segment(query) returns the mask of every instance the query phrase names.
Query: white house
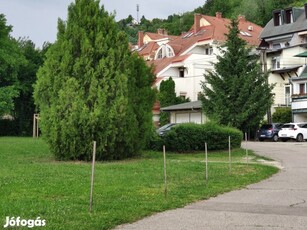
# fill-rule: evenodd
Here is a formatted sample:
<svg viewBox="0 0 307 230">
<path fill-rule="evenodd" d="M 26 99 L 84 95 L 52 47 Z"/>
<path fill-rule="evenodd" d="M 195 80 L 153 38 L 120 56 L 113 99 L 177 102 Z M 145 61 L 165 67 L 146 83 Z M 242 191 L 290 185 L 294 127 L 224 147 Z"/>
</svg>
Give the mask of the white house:
<svg viewBox="0 0 307 230">
<path fill-rule="evenodd" d="M 199 100 L 199 93 L 202 92 L 201 82 L 205 81 L 204 74 L 207 71 L 213 70 L 213 63 L 217 62 L 217 57 L 220 53 L 218 47 L 226 41 L 226 35 L 228 32 L 228 27 L 230 20 L 222 17 L 222 13 L 217 12 L 215 17 L 198 14 L 194 14 L 194 23 L 190 30 L 180 36 L 169 36 L 164 32 L 160 31 L 159 36 L 154 39 L 148 39 L 149 36 L 154 37 L 152 33 L 139 32 L 138 52 L 149 64 L 153 64 L 155 73 L 157 78 L 156 85 L 159 88 L 161 81 L 170 77 L 175 81 L 175 89 L 177 96 L 188 98 L 193 102 Z M 239 21 L 240 37 L 246 41 L 249 46 L 258 47 L 260 43 L 259 37 L 262 27 L 246 20 L 244 16 L 239 16 Z M 196 119 L 201 120 L 201 118 Z"/>
<path fill-rule="evenodd" d="M 273 113 L 276 107 L 292 106 L 294 116 L 293 117 L 294 121 L 303 120 L 307 120 L 306 117 L 300 115 L 305 111 L 303 107 L 307 108 L 307 104 L 301 103 L 303 102 L 302 91 L 299 90 L 304 81 L 306 61 L 305 58 L 295 57 L 301 53 L 307 51 L 307 3 L 304 8 L 291 7 L 283 10 L 277 10 L 273 11 L 273 17 L 264 28 L 260 36 L 262 40 L 260 47 L 264 52 L 264 69 L 270 71 L 268 82 L 275 85 L 273 92 L 275 96 L 273 105 L 271 111 Z"/>
<path fill-rule="evenodd" d="M 305 64 L 304 68 L 299 77 L 295 78 L 292 78 L 291 81 L 290 81 L 293 87 L 292 100 L 292 105 L 291 103 L 293 117 L 293 121 L 296 122 L 306 122 L 307 120 L 307 67 Z"/>
</svg>

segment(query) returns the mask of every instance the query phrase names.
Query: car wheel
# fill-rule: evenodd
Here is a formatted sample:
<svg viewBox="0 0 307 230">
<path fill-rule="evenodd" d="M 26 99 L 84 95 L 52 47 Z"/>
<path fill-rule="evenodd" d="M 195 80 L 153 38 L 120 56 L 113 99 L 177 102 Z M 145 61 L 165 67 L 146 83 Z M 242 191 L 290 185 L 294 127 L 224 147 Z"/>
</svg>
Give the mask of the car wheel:
<svg viewBox="0 0 307 230">
<path fill-rule="evenodd" d="M 259 138 L 259 141 L 262 142 L 265 140 L 263 138 Z"/>
<path fill-rule="evenodd" d="M 302 134 L 298 134 L 296 139 L 298 143 L 299 142 L 302 142 L 304 139 Z"/>
<path fill-rule="evenodd" d="M 280 140 L 282 140 L 282 142 L 287 142 L 289 140 L 284 138 Z"/>
<path fill-rule="evenodd" d="M 278 136 L 279 135 L 275 134 L 272 139 L 275 143 L 276 142 L 278 141 Z"/>
</svg>

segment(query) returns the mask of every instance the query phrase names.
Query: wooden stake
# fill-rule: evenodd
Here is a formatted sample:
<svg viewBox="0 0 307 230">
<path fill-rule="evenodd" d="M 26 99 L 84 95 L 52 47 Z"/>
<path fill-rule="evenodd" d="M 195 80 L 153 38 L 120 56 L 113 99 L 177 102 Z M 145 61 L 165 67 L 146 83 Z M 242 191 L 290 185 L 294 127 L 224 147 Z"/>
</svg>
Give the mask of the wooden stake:
<svg viewBox="0 0 307 230">
<path fill-rule="evenodd" d="M 248 164 L 248 156 L 247 143 L 247 133 L 245 133 L 245 140 L 246 146 L 245 144 L 246 156 L 246 164 Z"/>
<path fill-rule="evenodd" d="M 36 137 L 39 137 L 39 116 L 40 115 L 36 114 Z"/>
<path fill-rule="evenodd" d="M 206 182 L 206 186 L 208 186 L 208 158 L 207 147 L 207 143 L 205 143 L 205 157 L 206 171 L 205 176 Z"/>
<path fill-rule="evenodd" d="M 231 174 L 232 169 L 232 165 L 231 152 L 231 138 L 229 135 L 229 173 Z"/>
<path fill-rule="evenodd" d="M 166 164 L 166 156 L 165 145 L 163 145 L 163 150 L 164 164 L 164 180 L 165 184 L 164 182 L 165 186 L 164 193 L 165 197 L 167 197 L 167 179 Z"/>
<path fill-rule="evenodd" d="M 166 156 L 165 145 L 163 145 L 163 150 L 164 164 L 164 180 L 165 184 L 164 182 L 165 186 L 164 192 L 165 198 L 167 195 L 167 179 L 166 164 Z"/>
<path fill-rule="evenodd" d="M 33 138 L 37 137 L 36 136 L 36 116 L 34 113 L 33 118 Z"/>
<path fill-rule="evenodd" d="M 93 198 L 93 194 L 94 178 L 94 170 L 95 164 L 96 148 L 96 141 L 94 141 L 93 144 L 93 152 L 92 167 L 91 183 L 90 199 L 90 212 L 92 212 Z"/>
</svg>

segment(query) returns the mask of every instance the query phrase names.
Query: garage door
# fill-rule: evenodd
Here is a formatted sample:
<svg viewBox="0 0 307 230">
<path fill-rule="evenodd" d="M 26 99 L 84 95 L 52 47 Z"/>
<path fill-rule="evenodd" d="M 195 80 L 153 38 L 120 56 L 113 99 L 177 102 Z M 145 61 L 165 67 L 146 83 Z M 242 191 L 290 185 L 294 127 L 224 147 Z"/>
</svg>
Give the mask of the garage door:
<svg viewBox="0 0 307 230">
<path fill-rule="evenodd" d="M 190 122 L 192 122 L 200 124 L 202 123 L 201 113 L 190 113 Z"/>
<path fill-rule="evenodd" d="M 201 117 L 201 113 L 176 113 L 176 117 L 175 122 L 178 123 L 184 123 L 191 122 L 200 124 L 202 121 Z"/>
<path fill-rule="evenodd" d="M 176 116 L 176 123 L 184 123 L 189 122 L 190 118 L 189 117 L 189 113 L 177 113 Z"/>
</svg>

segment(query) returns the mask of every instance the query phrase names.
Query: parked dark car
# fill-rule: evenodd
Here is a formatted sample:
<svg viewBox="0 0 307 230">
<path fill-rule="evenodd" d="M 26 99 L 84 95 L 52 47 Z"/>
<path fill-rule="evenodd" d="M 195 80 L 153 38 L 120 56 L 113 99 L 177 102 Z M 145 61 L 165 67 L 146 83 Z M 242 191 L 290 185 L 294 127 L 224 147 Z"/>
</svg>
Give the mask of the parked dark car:
<svg viewBox="0 0 307 230">
<path fill-rule="evenodd" d="M 281 129 L 283 125 L 282 123 L 274 123 L 270 124 L 263 124 L 257 132 L 257 137 L 259 141 L 264 141 L 265 139 L 269 139 L 275 142 L 277 142 L 279 137 L 278 138 L 278 133 Z"/>
<path fill-rule="evenodd" d="M 176 125 L 176 123 L 169 123 L 157 129 L 156 131 L 158 135 L 163 136 L 170 130 L 172 130 L 170 129 Z"/>
</svg>

